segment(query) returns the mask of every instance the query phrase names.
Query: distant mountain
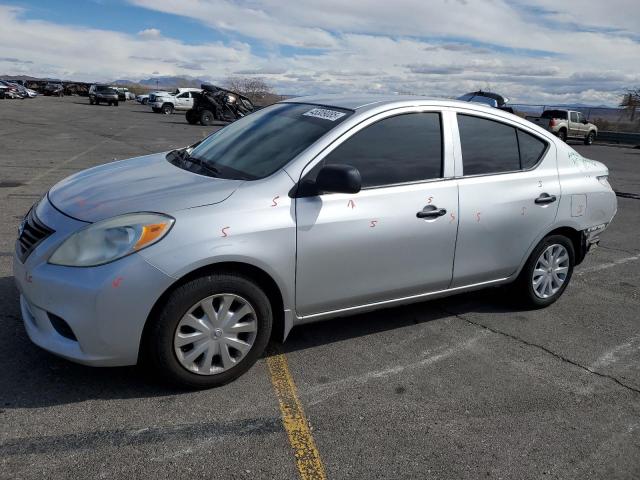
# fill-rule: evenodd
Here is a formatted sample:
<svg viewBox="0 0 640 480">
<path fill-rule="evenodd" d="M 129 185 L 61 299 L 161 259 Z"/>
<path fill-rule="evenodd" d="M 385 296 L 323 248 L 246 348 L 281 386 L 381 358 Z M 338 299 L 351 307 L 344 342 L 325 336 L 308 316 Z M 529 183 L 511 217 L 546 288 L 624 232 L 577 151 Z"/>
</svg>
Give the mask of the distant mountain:
<svg viewBox="0 0 640 480">
<path fill-rule="evenodd" d="M 111 83 L 122 85 L 138 84 L 146 87 L 162 89 L 168 89 L 180 87 L 190 87 L 199 88 L 202 83 L 206 83 L 206 81 L 198 78 L 175 76 L 159 76 L 146 79 L 142 79 L 138 81 L 124 80 L 117 80 Z"/>
</svg>

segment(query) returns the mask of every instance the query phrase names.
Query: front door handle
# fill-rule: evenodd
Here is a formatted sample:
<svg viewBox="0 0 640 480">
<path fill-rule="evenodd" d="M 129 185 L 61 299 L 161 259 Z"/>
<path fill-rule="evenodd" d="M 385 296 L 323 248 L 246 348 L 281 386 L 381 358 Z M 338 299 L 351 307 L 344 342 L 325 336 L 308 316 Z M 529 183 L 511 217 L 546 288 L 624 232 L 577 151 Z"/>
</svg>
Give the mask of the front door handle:
<svg viewBox="0 0 640 480">
<path fill-rule="evenodd" d="M 423 208 L 423 210 L 416 213 L 416 218 L 427 219 L 441 217 L 447 213 L 446 209 L 442 208 L 440 209 L 433 205 L 428 205 Z"/>
<path fill-rule="evenodd" d="M 556 201 L 556 196 L 554 195 L 550 195 L 546 193 L 542 193 L 539 197 L 535 199 L 534 203 L 541 205 L 548 204 L 552 203 Z"/>
</svg>

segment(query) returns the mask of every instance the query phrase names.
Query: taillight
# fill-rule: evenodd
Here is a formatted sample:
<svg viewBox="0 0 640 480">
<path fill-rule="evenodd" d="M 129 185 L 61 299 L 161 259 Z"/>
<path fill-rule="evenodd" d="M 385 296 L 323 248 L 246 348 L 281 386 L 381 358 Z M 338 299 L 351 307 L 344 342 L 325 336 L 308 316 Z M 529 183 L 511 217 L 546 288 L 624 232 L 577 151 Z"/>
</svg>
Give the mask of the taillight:
<svg viewBox="0 0 640 480">
<path fill-rule="evenodd" d="M 549 127 L 555 127 L 557 124 L 557 120 L 555 119 L 550 119 L 549 123 Z"/>
<path fill-rule="evenodd" d="M 597 180 L 604 186 L 611 188 L 609 183 L 608 180 L 608 175 L 600 175 L 602 176 L 597 176 Z"/>
</svg>

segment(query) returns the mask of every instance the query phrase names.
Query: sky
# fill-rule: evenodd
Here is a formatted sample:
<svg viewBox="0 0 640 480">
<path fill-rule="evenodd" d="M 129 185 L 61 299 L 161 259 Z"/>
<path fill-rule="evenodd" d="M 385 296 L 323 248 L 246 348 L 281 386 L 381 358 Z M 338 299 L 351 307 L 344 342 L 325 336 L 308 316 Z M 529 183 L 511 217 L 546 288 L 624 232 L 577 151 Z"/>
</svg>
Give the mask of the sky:
<svg viewBox="0 0 640 480">
<path fill-rule="evenodd" d="M 137 80 L 161 76 L 190 76 L 218 83 L 231 76 L 260 76 L 280 94 L 298 95 L 324 93 L 405 93 L 452 97 L 478 89 L 493 90 L 510 98 L 513 103 L 617 105 L 625 88 L 640 87 L 640 4 L 635 0 L 355 0 L 147 0 L 0 0 L 0 74 L 43 76 L 89 82 L 123 79 Z"/>
</svg>

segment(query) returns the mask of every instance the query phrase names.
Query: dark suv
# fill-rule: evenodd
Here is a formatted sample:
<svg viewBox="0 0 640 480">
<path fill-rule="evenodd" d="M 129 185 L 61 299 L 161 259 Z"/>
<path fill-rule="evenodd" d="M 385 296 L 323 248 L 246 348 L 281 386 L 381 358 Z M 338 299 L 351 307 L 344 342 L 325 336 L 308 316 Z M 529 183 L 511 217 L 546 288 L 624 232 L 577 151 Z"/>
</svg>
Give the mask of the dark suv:
<svg viewBox="0 0 640 480">
<path fill-rule="evenodd" d="M 91 105 L 95 104 L 106 103 L 111 106 L 112 105 L 118 106 L 119 102 L 119 97 L 118 92 L 114 88 L 107 85 L 92 85 L 89 90 L 89 101 Z"/>
</svg>

